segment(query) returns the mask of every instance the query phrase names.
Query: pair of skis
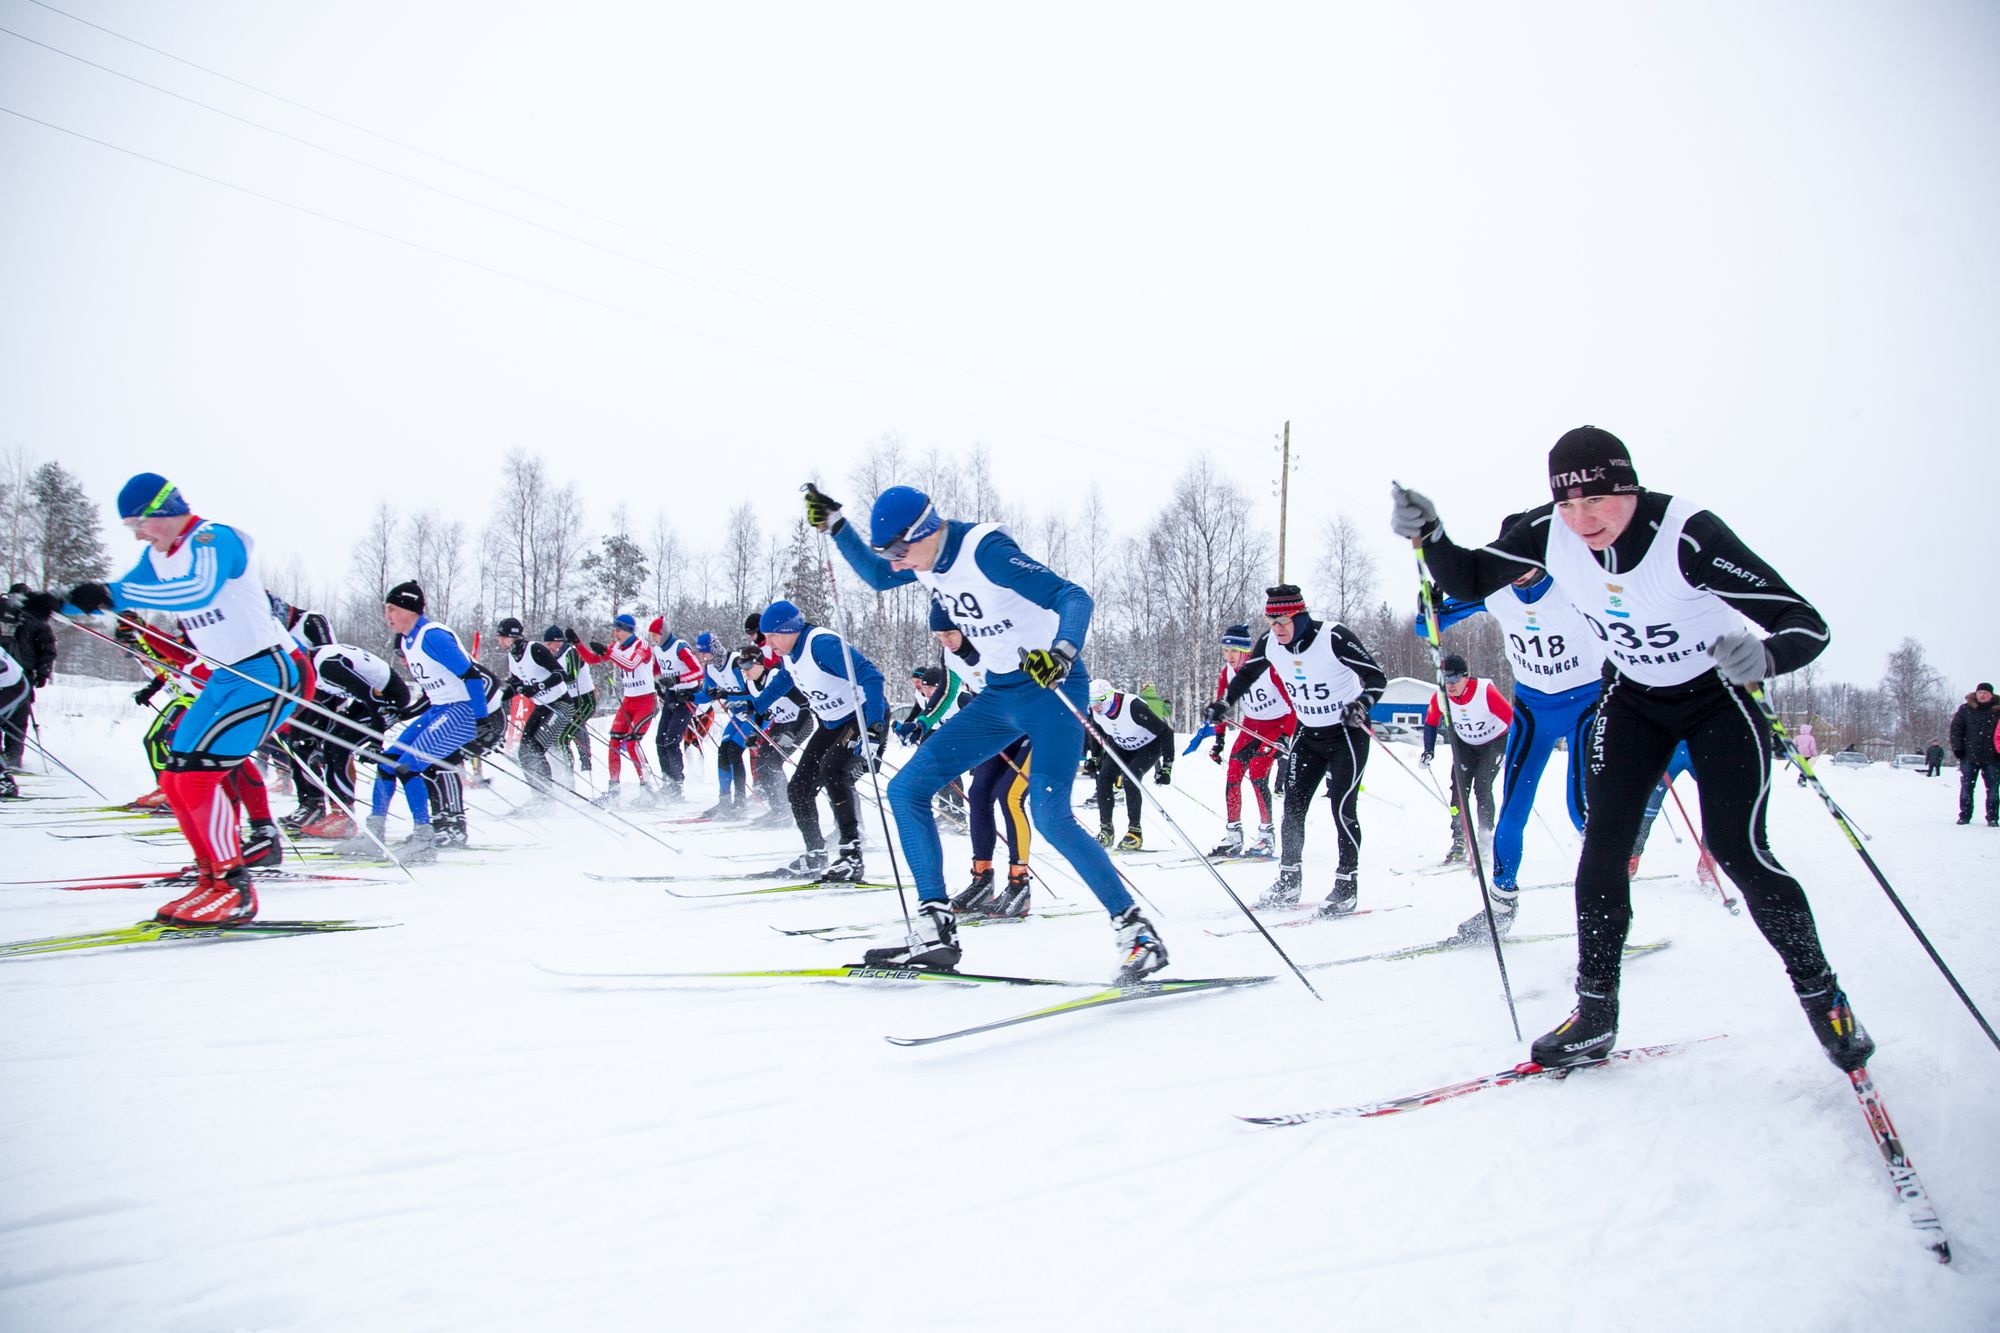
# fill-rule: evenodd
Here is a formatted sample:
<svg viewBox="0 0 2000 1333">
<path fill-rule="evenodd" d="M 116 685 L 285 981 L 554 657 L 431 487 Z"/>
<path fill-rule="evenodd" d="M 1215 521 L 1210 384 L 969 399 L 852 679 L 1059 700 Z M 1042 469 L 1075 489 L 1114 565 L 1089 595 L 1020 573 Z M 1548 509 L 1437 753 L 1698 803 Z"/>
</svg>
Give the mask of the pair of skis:
<svg viewBox="0 0 2000 1333">
<path fill-rule="evenodd" d="M 97 949 L 112 949 L 155 944 L 220 942 L 230 940 L 279 938 L 310 934 L 339 933 L 388 928 L 398 923 L 363 923 L 337 920 L 315 921 L 254 921 L 213 925 L 174 925 L 157 921 L 148 921 L 111 929 L 0 944 L 0 960 Z"/>
</svg>

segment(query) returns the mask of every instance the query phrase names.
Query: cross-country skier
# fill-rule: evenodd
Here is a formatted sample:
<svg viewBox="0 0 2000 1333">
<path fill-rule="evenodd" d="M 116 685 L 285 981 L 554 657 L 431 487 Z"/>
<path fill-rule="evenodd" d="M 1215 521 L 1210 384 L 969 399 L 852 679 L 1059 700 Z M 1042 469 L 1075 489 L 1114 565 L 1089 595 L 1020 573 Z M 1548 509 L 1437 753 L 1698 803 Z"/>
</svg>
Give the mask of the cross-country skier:
<svg viewBox="0 0 2000 1333">
<path fill-rule="evenodd" d="M 425 617 L 425 593 L 415 581 L 404 581 L 385 593 L 384 620 L 398 638 L 397 645 L 427 705 L 422 713 L 404 727 L 384 749 L 373 787 L 367 825 L 373 836 L 337 844 L 336 850 L 351 854 L 370 854 L 385 834 L 388 809 L 398 785 L 402 786 L 414 826 L 410 837 L 397 848 L 402 861 L 420 863 L 435 860 L 436 850 L 425 769 L 441 764 L 473 738 L 480 719 L 488 714 L 488 698 L 480 672 L 452 630 Z"/>
<path fill-rule="evenodd" d="M 1223 695 L 1208 706 L 1208 721 L 1218 722 L 1268 671 L 1282 682 L 1299 723 L 1288 762 L 1281 835 L 1281 864 L 1278 879 L 1257 904 L 1266 907 L 1297 904 L 1302 892 L 1306 814 L 1324 779 L 1335 815 L 1339 859 L 1333 884 L 1318 912 L 1327 917 L 1346 915 L 1358 909 L 1358 867 L 1361 833 L 1357 801 L 1371 741 L 1370 712 L 1387 683 L 1386 674 L 1352 631 L 1339 622 L 1310 617 L 1303 594 L 1296 585 L 1282 584 L 1267 589 L 1265 615 L 1269 628 L 1258 640 L 1245 667 L 1234 675 Z"/>
<path fill-rule="evenodd" d="M 636 617 L 622 613 L 613 619 L 613 638 L 609 647 L 600 653 L 597 645 L 576 644 L 585 661 L 596 665 L 608 661 L 617 671 L 621 701 L 610 725 L 607 788 L 601 801 L 608 804 L 619 800 L 621 757 L 629 757 L 641 792 L 649 792 L 641 744 L 659 706 L 653 683 L 658 673 L 653 645 L 638 634 Z"/>
<path fill-rule="evenodd" d="M 759 620 L 766 645 L 782 659 L 752 702 L 757 713 L 766 714 L 796 686 L 805 696 L 819 726 L 800 752 L 786 792 L 807 851 L 790 868 L 825 882 L 861 882 L 865 877 L 854 780 L 866 761 L 864 747 L 873 746 L 878 760 L 887 735 L 887 708 L 880 669 L 832 630 L 811 625 L 794 603 L 779 599 L 766 608 Z M 823 789 L 833 809 L 839 837 L 837 856 L 828 862 L 814 797 Z"/>
<path fill-rule="evenodd" d="M 512 616 L 501 619 L 494 631 L 508 662 L 509 678 L 502 690 L 503 701 L 524 694 L 533 706 L 520 733 L 517 749 L 518 763 L 532 786 L 545 793 L 556 784 L 550 760 L 558 739 L 569 720 L 570 683 L 558 654 L 549 642 L 529 642 L 522 621 Z M 615 792 L 617 755 L 615 747 L 609 760 Z"/>
<path fill-rule="evenodd" d="M 488 713 L 477 721 L 472 740 L 423 772 L 431 802 L 434 846 L 441 848 L 466 847 L 469 839 L 463 772 L 467 764 L 502 747 L 506 731 L 506 711 L 502 703 L 503 686 L 494 674 L 476 661 L 472 662 L 477 679 L 467 681 L 472 688 L 484 692 Z"/>
<path fill-rule="evenodd" d="M 1482 611 L 1491 614 L 1500 626 L 1514 679 L 1512 724 L 1508 729 L 1501 804 L 1494 839 L 1489 893 L 1494 922 L 1504 934 L 1515 918 L 1525 831 L 1543 773 L 1558 744 L 1567 747 L 1565 794 L 1571 824 L 1581 835 L 1586 813 L 1583 757 L 1604 679 L 1602 650 L 1583 617 L 1544 570 L 1536 568 L 1480 601 L 1448 599 L 1436 610 L 1441 630 Z M 1487 914 L 1480 910 L 1460 925 L 1460 934 L 1474 939 L 1488 934 Z M 1428 639 L 1428 617 L 1421 606 L 1416 617 L 1417 635 Z M 1509 515 L 1502 525 L 1503 531 L 1521 516 Z"/>
<path fill-rule="evenodd" d="M 1233 725 L 1238 734 L 1232 742 L 1219 723 L 1209 754 L 1212 761 L 1223 764 L 1225 747 L 1228 753 L 1225 775 L 1225 811 L 1227 822 L 1224 838 L 1211 851 L 1210 856 L 1275 856 L 1277 851 L 1271 808 L 1270 775 L 1289 746 L 1298 723 L 1279 677 L 1263 671 L 1243 695 Z M 1225 662 L 1217 681 L 1215 698 L 1224 699 L 1232 679 L 1248 662 L 1253 642 L 1247 623 L 1228 626 L 1219 640 Z M 1259 829 L 1256 841 L 1246 847 L 1242 836 L 1242 784 L 1247 775 L 1257 804 Z"/>
<path fill-rule="evenodd" d="M 704 666 L 689 644 L 669 630 L 663 617 L 655 617 L 648 626 L 647 637 L 654 646 L 660 673 L 654 685 L 660 697 L 655 746 L 664 800 L 679 800 L 686 780 L 682 750 L 694 715 L 692 697 L 700 688 L 704 678 Z"/>
<path fill-rule="evenodd" d="M 797 687 L 775 700 L 761 722 L 752 710 L 750 770 L 759 796 L 768 806 L 766 813 L 751 823 L 750 827 L 779 827 L 792 822 L 784 765 L 807 742 L 815 724 L 806 696 Z M 762 645 L 751 645 L 739 650 L 738 670 L 752 695 L 761 691 L 775 668 Z"/>
<path fill-rule="evenodd" d="M 589 721 L 596 711 L 598 696 L 591 668 L 563 628 L 551 624 L 544 631 L 542 643 L 560 663 L 569 685 L 569 719 L 553 743 L 560 760 L 587 777 L 592 768 Z"/>
<path fill-rule="evenodd" d="M 1514 712 L 1492 682 L 1471 676 L 1465 657 L 1450 653 L 1441 659 L 1440 673 L 1450 700 L 1449 720 L 1441 698 L 1435 691 L 1423 719 L 1424 748 L 1419 762 L 1427 767 L 1433 760 L 1440 727 L 1449 726 L 1455 788 L 1461 799 L 1476 808 L 1483 858 L 1490 862 L 1494 817 L 1492 782 L 1499 770 Z M 1474 810 L 1463 809 L 1451 818 L 1451 846 L 1445 858 L 1447 863 L 1463 862 L 1467 854 L 1466 826 Z"/>
<path fill-rule="evenodd" d="M 26 673 L 5 647 L 0 647 L 0 726 L 10 722 L 25 705 L 30 687 Z M 0 798 L 19 797 L 18 785 L 4 756 L 4 752 L 0 752 Z"/>
<path fill-rule="evenodd" d="M 1170 785 L 1175 745 L 1174 732 L 1137 694 L 1117 691 L 1108 680 L 1099 679 L 1091 681 L 1089 718 L 1098 744 L 1115 746 L 1123 763 L 1102 762 L 1096 777 L 1096 801 L 1100 823 L 1098 842 L 1122 851 L 1137 851 L 1143 848 L 1142 814 L 1143 797 L 1136 784 L 1152 771 L 1157 785 Z M 1117 836 L 1113 819 L 1115 782 L 1124 777 L 1128 827 L 1122 838 Z"/>
<path fill-rule="evenodd" d="M 807 523 L 830 535 L 866 583 L 880 591 L 919 581 L 978 650 L 986 669 L 985 687 L 935 733 L 891 782 L 887 791 L 921 901 L 914 936 L 903 946 L 868 951 L 867 962 L 953 969 L 962 955 L 943 879 L 942 852 L 930 804 L 947 782 L 1026 735 L 1037 759 L 1029 790 L 1032 819 L 1042 834 L 1076 869 L 1109 914 L 1116 934 L 1122 980 L 1131 981 L 1165 967 L 1169 954 L 1156 929 L 1133 902 L 1105 851 L 1076 821 L 1069 802 L 1083 743 L 1088 677 L 1080 658 L 1093 607 L 1089 593 L 1025 554 L 999 524 L 942 519 L 926 494 L 900 484 L 884 491 L 872 505 L 867 539 L 842 517 L 839 504 L 810 485 L 806 492 Z"/>
<path fill-rule="evenodd" d="M 213 674 L 176 728 L 161 784 L 194 856 L 199 878 L 193 891 L 159 908 L 157 918 L 175 924 L 222 924 L 254 918 L 258 904 L 249 869 L 243 864 L 237 810 L 227 790 L 229 776 L 285 721 L 295 706 L 288 697 L 301 682 L 288 636 L 270 614 L 269 599 L 251 565 L 253 544 L 247 533 L 194 515 L 178 489 L 159 474 L 143 473 L 132 477 L 119 492 L 118 514 L 146 549 L 125 579 L 109 584 L 85 582 L 69 592 L 68 603 L 80 615 L 115 609 L 152 609 L 175 613 L 194 648 L 213 666 Z"/>
<path fill-rule="evenodd" d="M 327 735 L 310 739 L 304 758 L 317 782 L 306 779 L 298 810 L 284 821 L 301 836 L 332 839 L 354 838 L 359 831 L 350 814 L 356 802 L 354 763 L 356 751 L 387 731 L 413 704 L 410 688 L 385 659 L 355 644 L 331 643 L 316 649 L 314 656 L 321 704 L 333 715 L 315 714 L 311 724 Z"/>
<path fill-rule="evenodd" d="M 1447 537 L 1434 505 L 1420 493 L 1392 487 L 1392 527 L 1399 536 L 1418 540 L 1441 586 L 1458 597 L 1485 597 L 1534 567 L 1545 569 L 1586 618 L 1616 674 L 1604 692 L 1589 748 L 1589 813 L 1576 880 L 1579 943 L 1576 1011 L 1533 1043 L 1532 1057 L 1544 1065 L 1568 1065 L 1602 1057 L 1616 1042 L 1621 955 L 1631 916 L 1628 863 L 1644 805 L 1678 741 L 1690 746 L 1710 851 L 1743 893 L 1757 924 L 1784 964 L 1814 1033 L 1836 1066 L 1849 1071 L 1864 1067 L 1874 1047 L 1828 965 L 1805 893 L 1770 853 L 1764 822 L 1771 777 L 1770 728 L 1745 688 L 1813 661 L 1829 642 L 1827 626 L 1815 609 L 1714 514 L 1689 501 L 1642 489 L 1625 444 L 1607 431 L 1588 425 L 1563 434 L 1548 455 L 1552 502 L 1536 507 L 1484 548 L 1460 548 Z M 1745 628 L 1745 617 L 1767 634 Z"/>
</svg>

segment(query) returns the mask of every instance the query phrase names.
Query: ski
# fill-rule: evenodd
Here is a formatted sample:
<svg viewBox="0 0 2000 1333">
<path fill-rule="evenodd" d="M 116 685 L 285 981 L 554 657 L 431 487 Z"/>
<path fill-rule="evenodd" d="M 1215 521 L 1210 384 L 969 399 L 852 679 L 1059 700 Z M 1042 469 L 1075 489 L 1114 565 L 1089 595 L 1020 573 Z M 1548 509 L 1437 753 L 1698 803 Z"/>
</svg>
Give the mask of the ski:
<svg viewBox="0 0 2000 1333">
<path fill-rule="evenodd" d="M 1239 1116 L 1243 1121 L 1260 1126 L 1289 1126 L 1330 1119 L 1373 1118 L 1416 1110 L 1487 1089 L 1508 1086 L 1536 1078 L 1559 1080 L 1578 1070 L 1595 1068 L 1615 1062 L 1643 1061 L 1681 1052 L 1703 1043 L 1723 1038 L 1726 1033 L 1708 1037 L 1656 1045 L 1616 1049 L 1602 1059 L 1567 1067 L 1547 1067 L 1529 1060 L 1495 1073 L 1388 1100 L 1353 1106 L 1271 1116 Z"/>
<path fill-rule="evenodd" d="M 182 887 L 195 883 L 196 876 L 192 869 L 177 870 L 158 869 L 101 876 L 61 879 L 10 881 L 0 882 L 12 886 L 48 887 L 68 891 L 81 891 L 105 889 Z M 259 884 L 293 882 L 332 882 L 377 883 L 382 881 L 357 876 L 285 869 L 281 867 L 251 869 L 252 880 Z"/>
<path fill-rule="evenodd" d="M 762 887 L 730 890 L 714 893 L 680 893 L 671 887 L 663 886 L 665 892 L 678 898 L 695 900 L 830 890 L 841 890 L 858 892 L 893 891 L 899 886 L 869 882 L 827 881 L 811 881 Z"/>
<path fill-rule="evenodd" d="M 1304 915 L 1280 920 L 1264 920 L 1265 928 L 1293 928 L 1311 925 L 1322 921 L 1341 920 L 1359 916 L 1405 910 L 1410 904 L 1398 904 L 1389 907 L 1358 909 L 1335 917 L 1321 917 L 1318 912 L 1317 905 L 1308 905 Z M 1221 930 L 1205 927 L 1205 933 L 1216 938 L 1258 933 L 1258 926 L 1244 926 Z"/>
<path fill-rule="evenodd" d="M 0 959 L 102 948 L 116 948 L 159 943 L 197 943 L 236 939 L 274 938 L 323 933 L 339 933 L 387 928 L 400 923 L 359 923 L 351 921 L 254 921 L 214 925 L 173 925 L 151 920 L 120 928 L 0 944 Z"/>
<path fill-rule="evenodd" d="M 1039 919 L 1051 919 L 1101 914 L 1100 908 L 1077 908 L 1038 912 L 1018 917 L 1008 917 L 977 915 L 956 917 L 956 924 L 959 929 L 1018 924 Z M 852 931 L 861 933 L 840 938 L 861 938 L 905 924 L 901 918 L 887 921 L 790 929 L 774 926 L 770 928 L 784 935 L 809 936 L 824 939 L 834 938 L 828 932 Z"/>
<path fill-rule="evenodd" d="M 753 872 L 724 872 L 712 874 L 608 874 L 585 872 L 585 878 L 601 882 L 656 884 L 697 883 L 725 883 L 784 880 L 794 880 L 798 872 L 785 866 L 778 869 Z"/>
<path fill-rule="evenodd" d="M 1535 891 L 1555 889 L 1574 889 L 1574 879 L 1534 883 L 1517 886 L 1519 891 Z M 1656 873 L 1630 877 L 1630 883 L 1671 880 L 1677 877 L 1670 873 Z"/>
<path fill-rule="evenodd" d="M 1275 975 L 1140 982 L 1113 986 L 1088 995 L 992 1022 L 923 1037 L 884 1037 L 890 1044 L 906 1047 L 924 1046 L 971 1036 L 1057 1016 L 1133 1001 L 1177 995 L 1259 986 L 1276 980 Z"/>
<path fill-rule="evenodd" d="M 1204 862 L 1217 866 L 1252 865 L 1269 865 L 1277 860 L 1276 853 L 1263 855 L 1239 853 L 1231 854 L 1183 857 L 1163 863 L 1157 868 L 1166 869 L 1198 865 Z"/>
<path fill-rule="evenodd" d="M 1487 939 L 1482 936 L 1455 936 L 1436 941 L 1382 952 L 1305 965 L 1308 970 L 1328 968 L 1375 961 L 1398 961 L 1487 944 Z M 1518 944 L 1535 943 L 1574 938 L 1574 932 L 1502 936 L 1504 943 Z"/>
<path fill-rule="evenodd" d="M 1865 1066 L 1850 1073 L 1849 1077 L 1877 1148 L 1881 1154 L 1890 1182 L 1905 1215 L 1939 1263 L 1949 1263 L 1951 1259 L 1950 1245 L 1937 1212 L 1914 1168 L 1868 1071 Z"/>
<path fill-rule="evenodd" d="M 563 970 L 535 964 L 540 970 L 557 976 L 605 980 L 848 980 L 896 982 L 900 983 L 989 984 L 1024 986 L 1084 987 L 1095 983 L 1017 976 L 977 974 L 923 968 L 850 966 L 798 969 L 761 969 L 697 972 L 604 972 Z"/>
</svg>

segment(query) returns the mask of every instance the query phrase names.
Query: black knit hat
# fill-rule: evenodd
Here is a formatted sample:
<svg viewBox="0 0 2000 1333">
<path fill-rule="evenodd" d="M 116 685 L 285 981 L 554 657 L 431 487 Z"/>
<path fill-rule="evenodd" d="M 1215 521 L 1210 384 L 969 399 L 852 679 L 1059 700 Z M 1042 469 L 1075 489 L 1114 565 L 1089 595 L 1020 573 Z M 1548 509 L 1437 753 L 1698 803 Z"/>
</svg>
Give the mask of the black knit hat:
<svg viewBox="0 0 2000 1333">
<path fill-rule="evenodd" d="M 496 636 L 518 639 L 524 637 L 525 632 L 523 624 L 517 617 L 507 617 L 500 620 L 495 627 Z"/>
<path fill-rule="evenodd" d="M 1469 675 L 1469 665 L 1463 656 L 1456 654 L 1449 654 L 1442 658 L 1440 665 L 1441 674 L 1448 679 L 1465 677 Z"/>
<path fill-rule="evenodd" d="M 1593 426 L 1582 426 L 1565 433 L 1549 452 L 1548 462 L 1552 495 L 1557 501 L 1602 495 L 1637 494 L 1641 488 L 1626 446 L 1609 432 Z"/>
<path fill-rule="evenodd" d="M 385 604 L 422 614 L 426 605 L 424 591 L 414 579 L 397 584 L 389 590 L 384 599 Z"/>
<path fill-rule="evenodd" d="M 1264 612 L 1267 618 L 1303 614 L 1307 607 L 1301 590 L 1298 586 L 1287 583 L 1267 588 Z"/>
</svg>

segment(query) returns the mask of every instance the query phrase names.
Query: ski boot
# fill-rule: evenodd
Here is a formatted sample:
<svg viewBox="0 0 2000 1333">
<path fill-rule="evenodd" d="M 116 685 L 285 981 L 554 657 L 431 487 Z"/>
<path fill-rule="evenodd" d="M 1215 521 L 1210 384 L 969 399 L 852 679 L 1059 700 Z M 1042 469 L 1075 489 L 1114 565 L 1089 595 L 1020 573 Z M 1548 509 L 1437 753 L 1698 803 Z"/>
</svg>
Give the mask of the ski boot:
<svg viewBox="0 0 2000 1333">
<path fill-rule="evenodd" d="M 1443 865 L 1462 864 L 1467 861 L 1467 851 L 1463 833 L 1455 831 L 1450 848 L 1442 861 Z"/>
<path fill-rule="evenodd" d="M 137 810 L 169 809 L 169 802 L 164 792 L 157 785 L 152 791 L 141 796 L 129 803 L 130 808 Z"/>
<path fill-rule="evenodd" d="M 994 897 L 994 872 L 988 864 L 985 868 L 974 868 L 969 885 L 951 899 L 950 904 L 955 913 L 983 913 L 987 902 Z"/>
<path fill-rule="evenodd" d="M 806 880 L 818 880 L 827 869 L 827 855 L 824 849 L 808 849 L 778 871 L 774 877 L 796 876 Z"/>
<path fill-rule="evenodd" d="M 1270 858 L 1277 855 L 1277 840 L 1275 827 L 1270 824 L 1261 824 L 1259 828 L 1256 840 L 1242 850 L 1241 855 L 1248 857 Z"/>
<path fill-rule="evenodd" d="M 1236 856 L 1243 854 L 1243 837 L 1241 822 L 1232 822 L 1227 825 L 1223 839 L 1208 853 L 1212 857 Z"/>
<path fill-rule="evenodd" d="M 364 819 L 367 830 L 373 834 L 373 838 L 363 835 L 353 836 L 335 844 L 330 850 L 337 855 L 379 857 L 382 853 L 382 845 L 386 845 L 386 817 L 371 814 Z"/>
<path fill-rule="evenodd" d="M 342 839 L 352 838 L 358 835 L 358 830 L 352 818 L 343 811 L 322 812 L 315 819 L 298 830 L 300 836 L 313 838 Z"/>
<path fill-rule="evenodd" d="M 987 916 L 998 918 L 1019 918 L 1029 916 L 1030 906 L 1031 879 L 1025 866 L 1011 870 L 1004 889 L 996 896 L 988 901 L 982 909 Z"/>
<path fill-rule="evenodd" d="M 1321 918 L 1331 918 L 1354 914 L 1358 906 L 1358 879 L 1354 871 L 1336 873 L 1334 885 L 1326 899 L 1317 908 L 1316 915 Z"/>
<path fill-rule="evenodd" d="M 1274 884 L 1254 905 L 1259 908 L 1274 908 L 1294 906 L 1299 903 L 1302 890 L 1302 869 L 1297 866 L 1283 866 Z"/>
<path fill-rule="evenodd" d="M 1865 1067 L 1875 1050 L 1875 1043 L 1855 1017 L 1850 1005 L 1835 976 L 1829 973 L 1816 979 L 1796 985 L 1796 991 L 1815 1035 L 1836 1067 L 1850 1073 Z"/>
<path fill-rule="evenodd" d="M 0 798 L 17 798 L 19 794 L 18 785 L 11 771 L 0 769 Z"/>
<path fill-rule="evenodd" d="M 880 947 L 866 951 L 862 966 L 873 968 L 911 968 L 946 971 L 955 969 L 962 955 L 957 939 L 956 923 L 948 902 L 941 900 L 927 900 L 920 903 L 911 934 L 902 945 Z"/>
<path fill-rule="evenodd" d="M 253 919 L 258 909 L 257 898 L 249 869 L 237 864 L 219 876 L 205 870 L 193 892 L 160 907 L 154 919 L 170 925 L 224 925 Z"/>
<path fill-rule="evenodd" d="M 1113 825 L 1103 822 L 1097 835 L 1097 841 L 1106 848 L 1112 847 L 1116 841 L 1116 835 Z"/>
<path fill-rule="evenodd" d="M 601 809 L 614 809 L 619 805 L 622 788 L 622 784 L 609 785 L 604 792 L 591 800 L 592 805 Z"/>
<path fill-rule="evenodd" d="M 818 878 L 820 883 L 846 883 L 857 884 L 864 881 L 865 875 L 861 849 L 858 843 L 842 844 L 836 858 L 830 862 Z"/>
<path fill-rule="evenodd" d="M 295 810 L 277 821 L 283 829 L 296 835 L 308 825 L 315 822 L 325 814 L 324 804 L 317 802 L 301 803 Z"/>
<path fill-rule="evenodd" d="M 397 859 L 406 865 L 417 865 L 434 863 L 437 858 L 437 845 L 433 826 L 429 824 L 419 824 L 413 826 L 410 836 L 396 846 L 395 852 Z"/>
<path fill-rule="evenodd" d="M 1614 983 L 1580 977 L 1577 983 L 1578 1005 L 1570 1016 L 1553 1030 L 1537 1038 L 1531 1045 L 1531 1060 L 1546 1068 L 1557 1068 L 1591 1063 L 1605 1059 L 1615 1044 L 1618 1014 L 1618 1000 Z"/>
<path fill-rule="evenodd" d="M 1113 919 L 1121 965 L 1113 984 L 1118 986 L 1131 985 L 1164 968 L 1168 963 L 1168 952 L 1151 923 L 1135 904 Z"/>
<path fill-rule="evenodd" d="M 283 845 L 277 825 L 270 820 L 251 823 L 249 837 L 243 840 L 240 851 L 241 863 L 249 867 L 274 867 L 280 865 L 283 859 Z"/>
<path fill-rule="evenodd" d="M 1143 837 L 1140 829 L 1136 827 L 1130 827 L 1117 844 L 1117 850 L 1124 852 L 1134 852 L 1143 850 Z"/>
<path fill-rule="evenodd" d="M 439 849 L 464 848 L 468 843 L 468 834 L 463 819 L 453 816 L 449 817 L 434 818 L 432 827 L 433 831 L 433 846 Z"/>
<path fill-rule="evenodd" d="M 1494 884 L 1488 898 L 1492 913 L 1492 925 L 1503 938 L 1513 924 L 1518 904 L 1518 890 L 1512 887 Z M 1468 941 L 1482 941 L 1492 938 L 1493 931 L 1489 929 L 1486 912 L 1482 910 L 1468 918 L 1457 927 L 1455 938 Z"/>
</svg>

